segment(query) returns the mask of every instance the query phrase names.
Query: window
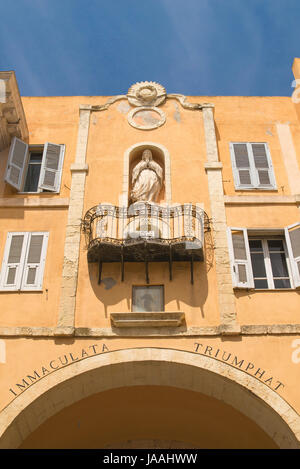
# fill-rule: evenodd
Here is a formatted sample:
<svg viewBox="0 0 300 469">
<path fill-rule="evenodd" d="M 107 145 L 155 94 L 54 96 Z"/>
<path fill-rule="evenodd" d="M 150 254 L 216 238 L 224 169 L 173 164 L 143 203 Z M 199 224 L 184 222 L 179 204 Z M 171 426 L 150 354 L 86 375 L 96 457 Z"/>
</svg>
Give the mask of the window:
<svg viewBox="0 0 300 469">
<path fill-rule="evenodd" d="M 133 286 L 133 295 L 132 308 L 133 312 L 157 312 L 164 311 L 164 287 L 156 285 L 157 286 Z"/>
<path fill-rule="evenodd" d="M 25 291 L 34 290 L 42 290 L 42 285 L 44 268 L 47 248 L 48 236 L 48 232 L 12 232 L 8 233 L 0 277 L 0 289 L 10 291 L 21 290 Z"/>
<path fill-rule="evenodd" d="M 283 289 L 300 287 L 300 222 L 283 229 L 270 231 L 258 230 L 254 231 L 246 228 L 228 228 L 229 240 L 229 249 L 231 261 L 233 282 L 234 287 L 244 288 L 267 289 Z"/>
<path fill-rule="evenodd" d="M 18 138 L 14 137 L 10 149 L 5 177 L 5 181 L 20 192 L 34 192 L 38 193 L 44 191 L 59 192 L 60 187 L 62 167 L 64 155 L 64 145 L 60 145 L 47 142 L 43 145 L 36 145 L 30 146 Z"/>
<path fill-rule="evenodd" d="M 256 239 L 249 238 L 249 244 L 252 268 L 253 273 L 254 285 L 255 289 L 266 289 L 291 288 L 290 276 L 289 274 L 286 257 L 287 257 L 283 239 Z"/>
<path fill-rule="evenodd" d="M 271 158 L 267 143 L 230 143 L 230 149 L 235 186 L 236 189 L 255 189 L 272 190 L 276 189 L 276 185 Z"/>
<path fill-rule="evenodd" d="M 24 185 L 23 192 L 38 192 L 38 187 L 40 175 L 42 161 L 43 155 L 43 149 L 39 149 L 33 150 L 29 149 L 29 157 L 26 176 Z"/>
</svg>

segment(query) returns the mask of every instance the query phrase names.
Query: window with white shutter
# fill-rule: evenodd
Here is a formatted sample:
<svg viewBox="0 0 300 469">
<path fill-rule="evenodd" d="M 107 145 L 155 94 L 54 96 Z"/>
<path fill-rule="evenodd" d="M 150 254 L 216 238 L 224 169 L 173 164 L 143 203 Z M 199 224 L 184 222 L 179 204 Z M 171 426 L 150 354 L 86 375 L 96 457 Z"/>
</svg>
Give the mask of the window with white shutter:
<svg viewBox="0 0 300 469">
<path fill-rule="evenodd" d="M 23 187 L 25 172 L 26 172 L 29 153 L 28 150 L 28 144 L 19 139 L 14 137 L 12 141 L 9 153 L 8 160 L 5 177 L 5 181 L 16 189 L 20 191 Z"/>
<path fill-rule="evenodd" d="M 37 193 L 45 191 L 55 192 L 59 192 L 60 187 L 65 146 L 47 142 L 43 145 L 33 145 L 29 146 L 25 143 L 18 139 L 14 138 L 11 145 L 5 178 L 5 181 L 21 192 L 32 193 Z"/>
<path fill-rule="evenodd" d="M 283 229 L 265 230 L 261 229 L 257 230 L 242 228 L 228 228 L 229 251 L 232 269 L 233 286 L 240 288 L 269 289 L 288 289 L 300 287 L 300 223 L 299 222 Z"/>
<path fill-rule="evenodd" d="M 231 262 L 233 283 L 234 287 L 245 288 L 253 288 L 254 286 L 251 262 L 249 247 L 248 237 L 246 228 L 228 228 L 228 234 L 229 250 Z"/>
<path fill-rule="evenodd" d="M 231 146 L 232 163 L 235 183 L 235 186 L 239 188 L 250 188 L 254 187 L 252 181 L 251 174 L 251 170 L 248 151 L 247 144 L 245 143 L 232 143 Z"/>
<path fill-rule="evenodd" d="M 50 143 L 46 143 L 44 148 L 41 171 L 40 175 L 39 188 L 55 192 L 59 192 L 60 184 L 62 167 L 64 148 L 64 146 Z"/>
<path fill-rule="evenodd" d="M 272 163 L 267 143 L 235 142 L 237 143 L 230 143 L 230 149 L 235 185 L 235 189 L 259 189 L 272 190 L 276 189 L 276 185 Z"/>
<path fill-rule="evenodd" d="M 46 232 L 16 232 L 12 233 L 8 233 L 0 277 L 0 290 L 41 290 L 45 263 L 48 238 L 49 234 Z"/>
<path fill-rule="evenodd" d="M 285 232 L 286 242 L 289 254 L 290 261 L 293 274 L 294 282 L 294 287 L 300 287 L 300 224 L 299 222 L 285 228 Z"/>
</svg>

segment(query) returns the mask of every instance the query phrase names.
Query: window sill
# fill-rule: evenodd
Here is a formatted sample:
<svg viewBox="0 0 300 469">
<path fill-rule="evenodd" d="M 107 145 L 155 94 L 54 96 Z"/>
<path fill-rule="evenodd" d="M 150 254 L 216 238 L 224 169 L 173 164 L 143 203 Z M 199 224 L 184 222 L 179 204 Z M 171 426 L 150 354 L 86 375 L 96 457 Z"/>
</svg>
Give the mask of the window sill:
<svg viewBox="0 0 300 469">
<path fill-rule="evenodd" d="M 19 294 L 28 293 L 43 293 L 44 291 L 43 289 L 39 289 L 25 290 L 14 289 L 16 290 L 8 289 L 6 289 L 0 288 L 0 294 L 3 293 L 21 293 Z"/>
<path fill-rule="evenodd" d="M 243 192 L 248 191 L 246 192 L 251 192 L 256 191 L 254 192 L 263 191 L 269 191 L 278 192 L 278 189 L 273 187 L 271 188 L 253 187 L 251 188 L 235 188 L 235 192 Z"/>
<path fill-rule="evenodd" d="M 13 197 L 0 198 L 0 207 L 5 208 L 20 208 L 41 207 L 68 207 L 69 203 L 69 198 L 53 197 L 46 196 L 46 197 L 40 195 L 43 193 L 35 193 L 33 194 L 29 193 L 24 194 L 20 194 L 20 198 L 15 196 Z M 40 197 L 31 197 L 32 195 L 36 195 Z M 30 197 L 26 197 L 26 195 L 30 195 Z"/>
<path fill-rule="evenodd" d="M 178 327 L 183 324 L 184 316 L 184 312 L 129 312 L 127 313 L 111 313 L 111 318 L 112 326 L 120 328 L 137 327 Z"/>
<path fill-rule="evenodd" d="M 289 292 L 294 291 L 299 291 L 299 288 L 293 288 L 269 289 L 263 289 L 247 288 L 237 287 L 233 287 L 234 290 L 240 291 L 259 292 L 270 292 L 287 291 Z"/>
</svg>

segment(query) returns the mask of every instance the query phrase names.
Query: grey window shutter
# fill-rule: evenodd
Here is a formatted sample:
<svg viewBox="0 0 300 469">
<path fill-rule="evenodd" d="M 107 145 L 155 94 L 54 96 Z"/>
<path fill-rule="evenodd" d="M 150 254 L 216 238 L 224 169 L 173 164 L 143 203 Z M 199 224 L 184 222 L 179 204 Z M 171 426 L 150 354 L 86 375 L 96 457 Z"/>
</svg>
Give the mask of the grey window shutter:
<svg viewBox="0 0 300 469">
<path fill-rule="evenodd" d="M 285 232 L 286 242 L 288 250 L 289 256 L 293 277 L 293 282 L 295 287 L 300 287 L 300 222 L 299 222 L 285 228 Z"/>
<path fill-rule="evenodd" d="M 21 284 L 23 269 L 25 255 L 28 235 L 28 233 L 17 232 L 15 233 L 8 233 L 7 238 L 1 272 L 0 281 L 0 285 L 1 289 L 8 290 L 18 290 L 21 288 Z"/>
<path fill-rule="evenodd" d="M 43 157 L 40 176 L 39 183 L 39 189 L 43 189 L 54 192 L 58 192 L 60 187 L 61 176 L 63 159 L 64 151 L 64 145 L 60 145 L 47 142 L 44 147 Z"/>
<path fill-rule="evenodd" d="M 228 233 L 229 251 L 231 263 L 233 283 L 234 287 L 245 288 L 254 288 L 254 285 L 252 269 L 247 232 L 246 228 L 228 228 Z"/>
<path fill-rule="evenodd" d="M 23 187 L 24 176 L 27 168 L 28 156 L 29 155 L 28 148 L 28 144 L 19 139 L 15 137 L 12 141 L 9 153 L 8 160 L 5 177 L 5 181 L 13 187 L 20 191 Z"/>
<path fill-rule="evenodd" d="M 275 181 L 271 159 L 271 158 L 268 152 L 267 144 L 263 143 L 252 143 L 251 145 L 253 156 L 253 160 L 257 176 L 257 184 L 256 182 L 257 187 L 270 188 L 275 187 Z"/>
<path fill-rule="evenodd" d="M 237 188 L 249 188 L 253 187 L 253 184 L 251 171 L 251 167 L 249 159 L 248 147 L 246 143 L 230 143 L 231 154 L 232 164 L 234 176 L 235 186 Z"/>
<path fill-rule="evenodd" d="M 46 254 L 48 238 L 48 233 L 42 232 L 33 232 L 29 234 L 26 256 L 24 264 L 24 269 L 21 288 L 23 290 L 40 290 L 42 287 L 44 267 L 46 258 Z"/>
</svg>

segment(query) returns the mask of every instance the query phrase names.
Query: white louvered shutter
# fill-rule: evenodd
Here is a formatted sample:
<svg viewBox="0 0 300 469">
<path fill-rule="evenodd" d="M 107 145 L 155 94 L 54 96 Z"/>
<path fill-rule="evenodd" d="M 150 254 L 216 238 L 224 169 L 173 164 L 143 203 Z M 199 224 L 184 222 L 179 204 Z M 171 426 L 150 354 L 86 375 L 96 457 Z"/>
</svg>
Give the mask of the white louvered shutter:
<svg viewBox="0 0 300 469">
<path fill-rule="evenodd" d="M 21 290 L 38 290 L 42 289 L 43 275 L 46 257 L 47 246 L 48 240 L 48 233 L 42 232 L 33 232 L 28 234 L 28 240 L 23 272 L 21 287 Z"/>
<path fill-rule="evenodd" d="M 39 189 L 42 189 L 54 192 L 58 192 L 60 187 L 61 175 L 62 171 L 62 167 L 64 152 L 64 145 L 60 145 L 47 142 L 44 147 L 43 157 L 39 182 Z"/>
<path fill-rule="evenodd" d="M 246 288 L 254 288 L 254 285 L 252 269 L 247 232 L 247 228 L 228 228 L 228 233 L 229 251 L 231 263 L 233 283 L 233 287 Z"/>
<path fill-rule="evenodd" d="M 231 143 L 230 148 L 234 178 L 236 188 L 253 188 L 253 176 L 251 170 L 250 157 L 249 159 L 248 147 L 246 143 Z"/>
<path fill-rule="evenodd" d="M 3 290 L 19 290 L 21 287 L 22 276 L 27 243 L 28 237 L 28 233 L 20 232 L 13 233 L 8 233 L 7 238 L 1 272 L 0 283 L 0 288 Z"/>
<path fill-rule="evenodd" d="M 271 158 L 268 151 L 267 144 L 263 143 L 251 143 L 251 147 L 253 156 L 253 161 L 256 173 L 256 187 L 261 188 L 276 188 L 274 173 Z"/>
<path fill-rule="evenodd" d="M 27 168 L 28 157 L 29 155 L 28 146 L 25 142 L 15 137 L 12 141 L 9 153 L 8 160 L 5 177 L 5 181 L 12 186 L 18 190 L 22 190 L 25 172 Z"/>
<path fill-rule="evenodd" d="M 285 232 L 286 242 L 288 250 L 291 267 L 293 275 L 293 282 L 295 287 L 300 287 L 300 222 L 289 226 L 285 228 Z"/>
</svg>

